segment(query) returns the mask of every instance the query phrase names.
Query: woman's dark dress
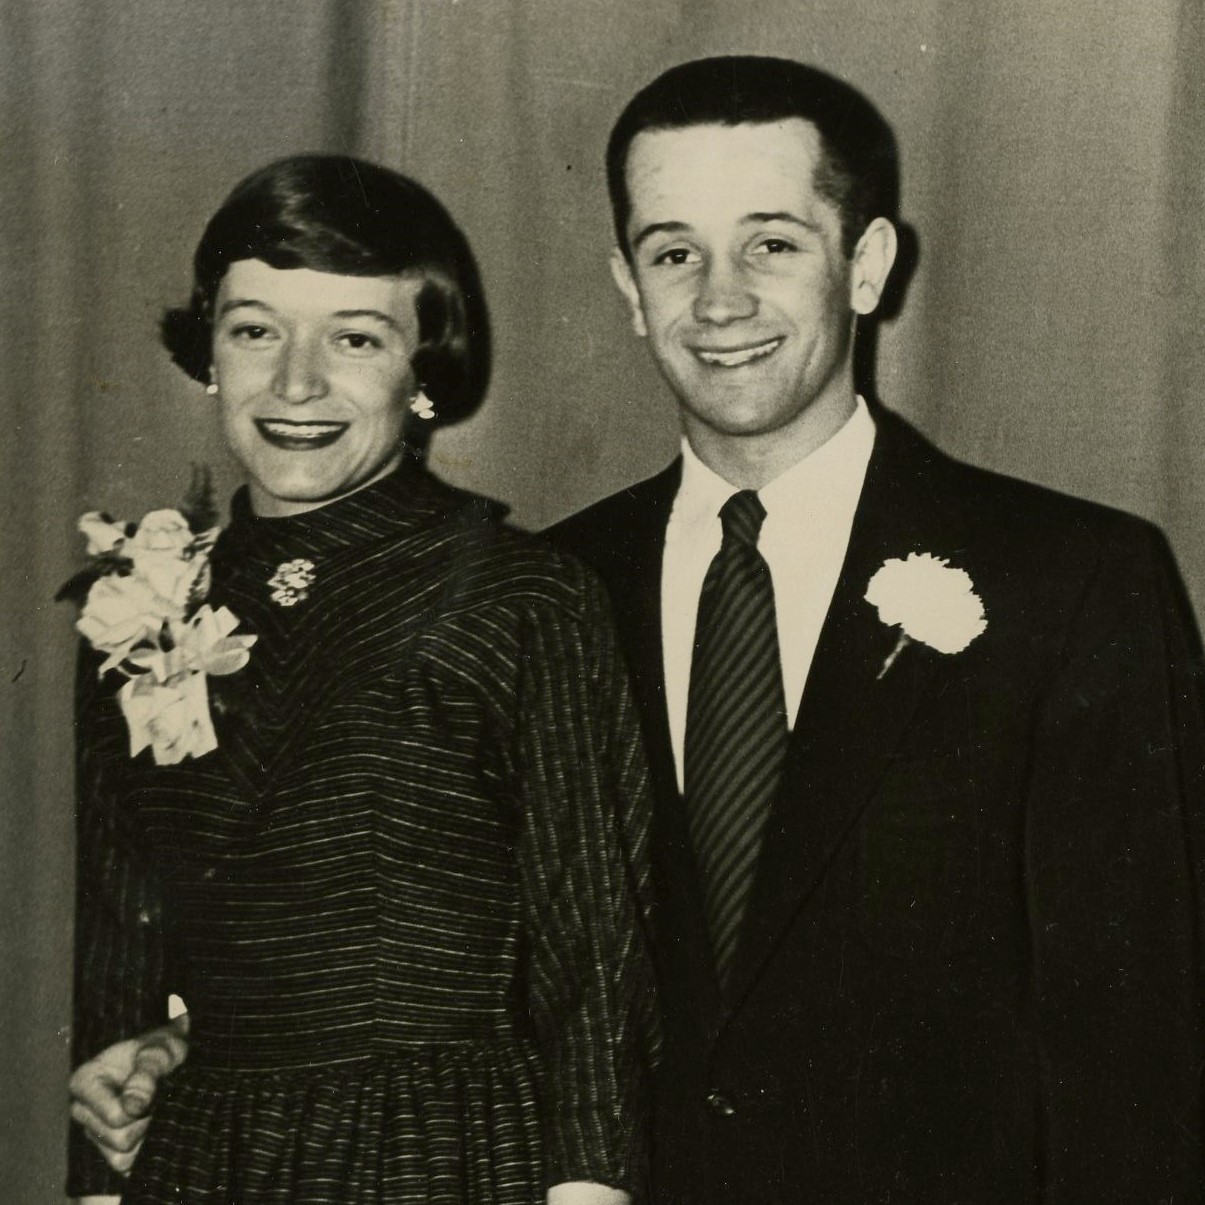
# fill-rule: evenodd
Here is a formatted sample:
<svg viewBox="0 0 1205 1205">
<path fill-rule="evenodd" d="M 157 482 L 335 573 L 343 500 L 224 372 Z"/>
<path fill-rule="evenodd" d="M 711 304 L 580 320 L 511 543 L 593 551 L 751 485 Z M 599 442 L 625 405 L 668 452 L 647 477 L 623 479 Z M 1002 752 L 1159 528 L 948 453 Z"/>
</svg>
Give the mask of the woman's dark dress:
<svg viewBox="0 0 1205 1205">
<path fill-rule="evenodd" d="M 242 498 L 214 553 L 211 604 L 228 606 L 259 640 L 244 671 L 212 682 L 219 750 L 172 767 L 132 758 L 111 682 L 82 676 L 76 1060 L 162 1021 L 169 992 L 183 996 L 191 1014 L 191 1055 L 164 1087 L 131 1180 L 115 1180 L 77 1138 L 70 1192 L 124 1192 L 123 1202 L 538 1202 L 549 1183 L 583 1179 L 629 1188 L 640 1177 L 649 981 L 640 937 L 648 806 L 637 727 L 597 588 L 584 571 L 534 540 L 499 527 L 487 505 L 411 467 L 325 508 L 285 519 L 255 519 Z M 308 596 L 288 607 L 273 600 L 269 582 L 280 563 L 302 557 L 315 566 Z"/>
</svg>

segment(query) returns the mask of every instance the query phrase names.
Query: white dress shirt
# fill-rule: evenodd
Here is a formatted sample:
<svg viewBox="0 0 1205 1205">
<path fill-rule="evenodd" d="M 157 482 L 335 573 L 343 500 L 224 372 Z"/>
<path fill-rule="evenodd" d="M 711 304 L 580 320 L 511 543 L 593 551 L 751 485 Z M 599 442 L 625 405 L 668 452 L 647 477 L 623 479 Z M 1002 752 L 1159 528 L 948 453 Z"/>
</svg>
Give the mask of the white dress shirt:
<svg viewBox="0 0 1205 1205">
<path fill-rule="evenodd" d="M 847 550 L 851 528 L 874 443 L 875 426 L 865 403 L 859 396 L 854 414 L 827 442 L 757 492 L 766 514 L 757 545 L 771 572 L 788 722 L 793 728 L 812 660 Z M 690 671 L 699 599 L 707 569 L 722 544 L 719 510 L 737 489 L 702 463 L 684 438 L 682 478 L 667 527 L 661 579 L 662 636 L 668 717 L 679 788 L 683 790 L 685 733 Z"/>
</svg>

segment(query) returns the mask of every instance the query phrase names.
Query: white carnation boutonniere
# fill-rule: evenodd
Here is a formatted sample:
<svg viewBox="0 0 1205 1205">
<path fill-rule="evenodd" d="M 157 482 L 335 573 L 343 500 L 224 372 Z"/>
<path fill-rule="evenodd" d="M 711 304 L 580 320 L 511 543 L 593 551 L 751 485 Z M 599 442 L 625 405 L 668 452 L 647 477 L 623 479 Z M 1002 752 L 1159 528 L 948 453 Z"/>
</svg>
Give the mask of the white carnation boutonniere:
<svg viewBox="0 0 1205 1205">
<path fill-rule="evenodd" d="M 984 607 L 969 575 L 963 570 L 951 566 L 946 559 L 927 553 L 913 552 L 903 559 L 888 559 L 870 579 L 864 598 L 877 608 L 882 623 L 901 629 L 898 640 L 877 675 L 881 680 L 910 642 L 922 643 L 944 654 L 957 654 L 965 649 L 988 627 Z"/>
<path fill-rule="evenodd" d="M 76 628 L 105 657 L 99 675 L 115 671 L 126 677 L 117 697 L 130 731 L 131 757 L 150 747 L 156 765 L 175 764 L 188 757 L 200 757 L 218 747 L 209 708 L 207 676 L 235 673 L 247 664 L 256 636 L 233 634 L 239 620 L 225 607 L 214 609 L 204 601 L 210 586 L 209 558 L 219 531 L 211 502 L 208 476 L 198 473 L 185 508 L 150 511 L 139 524 L 116 522 L 97 511 L 81 516 L 78 528 L 86 538 L 90 565 L 61 588 L 56 599 L 70 598 L 81 606 Z"/>
</svg>

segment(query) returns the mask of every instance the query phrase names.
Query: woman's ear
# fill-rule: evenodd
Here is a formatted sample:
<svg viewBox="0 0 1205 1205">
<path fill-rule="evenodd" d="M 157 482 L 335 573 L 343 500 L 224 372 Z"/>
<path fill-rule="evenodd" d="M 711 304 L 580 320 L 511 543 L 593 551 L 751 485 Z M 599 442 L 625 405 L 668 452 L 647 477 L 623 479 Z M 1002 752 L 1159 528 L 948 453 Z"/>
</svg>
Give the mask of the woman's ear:
<svg viewBox="0 0 1205 1205">
<path fill-rule="evenodd" d="M 858 241 L 852 257 L 850 307 L 856 314 L 864 316 L 873 313 L 879 304 L 898 251 L 898 237 L 894 225 L 887 219 L 880 217 L 870 223 Z"/>
<path fill-rule="evenodd" d="M 638 287 L 627 259 L 619 248 L 614 247 L 610 259 L 611 274 L 618 289 L 629 307 L 632 325 L 636 335 L 642 338 L 647 336 L 647 328 Z"/>
</svg>

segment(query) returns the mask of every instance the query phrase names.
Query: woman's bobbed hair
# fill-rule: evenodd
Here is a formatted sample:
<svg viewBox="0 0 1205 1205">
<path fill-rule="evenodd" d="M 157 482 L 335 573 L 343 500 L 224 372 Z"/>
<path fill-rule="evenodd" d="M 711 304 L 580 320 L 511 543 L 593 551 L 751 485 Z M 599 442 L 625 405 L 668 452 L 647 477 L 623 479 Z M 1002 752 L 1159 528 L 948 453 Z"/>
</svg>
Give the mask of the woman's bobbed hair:
<svg viewBox="0 0 1205 1205">
<path fill-rule="evenodd" d="M 490 372 L 490 327 L 479 274 L 466 238 L 440 203 L 425 188 L 398 173 L 366 161 L 340 155 L 300 155 L 273 162 L 240 182 L 208 223 L 194 254 L 194 287 L 189 305 L 167 311 L 161 322 L 161 337 L 174 362 L 196 381 L 208 382 L 211 362 L 214 306 L 218 288 L 231 263 L 256 258 L 278 269 L 301 268 L 353 276 L 401 276 L 422 281 L 416 302 L 420 342 L 411 362 L 416 379 L 435 406 L 438 425 L 456 422 L 473 412 L 485 394 Z"/>
</svg>

